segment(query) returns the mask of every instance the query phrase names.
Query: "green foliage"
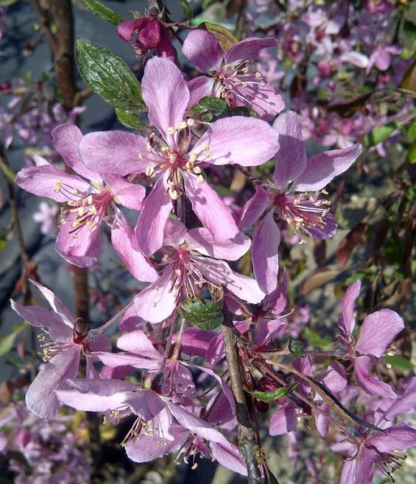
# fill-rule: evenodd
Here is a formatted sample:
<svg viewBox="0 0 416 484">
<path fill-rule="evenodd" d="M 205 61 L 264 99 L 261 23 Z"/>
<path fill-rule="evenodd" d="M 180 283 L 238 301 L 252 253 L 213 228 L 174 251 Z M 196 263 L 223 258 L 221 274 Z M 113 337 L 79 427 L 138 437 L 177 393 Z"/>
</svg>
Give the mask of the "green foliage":
<svg viewBox="0 0 416 484">
<path fill-rule="evenodd" d="M 222 310 L 223 308 L 223 299 L 218 301 L 212 300 L 188 299 L 181 304 L 179 310 L 180 315 L 191 325 L 201 329 L 210 330 L 214 329 L 223 323 L 224 317 Z"/>
<path fill-rule="evenodd" d="M 123 18 L 119 16 L 116 12 L 99 2 L 95 0 L 83 0 L 84 4 L 86 5 L 89 10 L 97 16 L 106 21 L 115 25 L 117 25 L 123 22 Z"/>
<path fill-rule="evenodd" d="M 212 116 L 218 116 L 222 114 L 228 108 L 227 103 L 223 100 L 216 97 L 208 96 L 202 98 L 197 105 L 191 107 L 188 113 L 191 117 L 197 117 L 202 115 L 208 113 Z"/>
<path fill-rule="evenodd" d="M 364 143 L 366 147 L 371 147 L 377 145 L 386 139 L 396 130 L 400 127 L 402 123 L 398 122 L 391 122 L 383 126 L 375 128 L 369 133 L 364 137 Z"/>
<path fill-rule="evenodd" d="M 395 370 L 399 370 L 406 373 L 409 371 L 413 371 L 413 366 L 411 362 L 406 358 L 402 356 L 398 355 L 393 355 L 395 356 L 386 356 L 385 358 L 386 362 L 392 366 Z"/>
<path fill-rule="evenodd" d="M 3 7 L 8 7 L 16 3 L 21 0 L 0 0 L 0 6 Z"/>
<path fill-rule="evenodd" d="M 139 118 L 136 114 L 128 111 L 125 111 L 119 108 L 116 108 L 115 110 L 117 117 L 121 124 L 128 128 L 135 129 L 142 129 L 146 128 L 146 126 Z"/>
<path fill-rule="evenodd" d="M 7 335 L 0 336 L 0 356 L 4 356 L 5 355 L 11 351 L 14 345 L 15 340 L 17 336 L 21 331 L 21 327 L 19 330 Z"/>
<path fill-rule="evenodd" d="M 7 241 L 3 238 L 1 238 L 0 241 L 0 252 L 1 252 L 5 249 L 7 245 Z"/>
<path fill-rule="evenodd" d="M 250 392 L 251 395 L 258 400 L 267 402 L 271 402 L 279 399 L 285 397 L 289 393 L 293 391 L 298 385 L 298 383 L 294 383 L 286 387 L 279 388 L 271 392 L 253 391 Z"/>
<path fill-rule="evenodd" d="M 87 85 L 106 102 L 115 108 L 130 112 L 141 111 L 146 109 L 141 93 L 141 87 L 136 77 L 124 60 L 104 48 L 85 40 L 77 40 L 75 54 L 80 74 Z"/>
<path fill-rule="evenodd" d="M 305 335 L 308 341 L 311 345 L 320 349 L 326 349 L 332 345 L 332 340 L 328 338 L 323 338 L 321 333 L 317 331 L 313 330 L 308 327 L 305 327 L 304 332 L 305 330 Z"/>
<path fill-rule="evenodd" d="M 236 38 L 229 30 L 222 26 L 208 22 L 204 22 L 201 26 L 206 30 L 214 35 L 220 44 L 220 45 L 223 50 L 227 50 L 238 43 L 238 41 Z"/>
<path fill-rule="evenodd" d="M 193 12 L 191 7 L 190 6 L 188 0 L 180 0 L 180 3 L 179 1 L 182 10 L 187 20 L 192 20 L 193 16 Z"/>
</svg>

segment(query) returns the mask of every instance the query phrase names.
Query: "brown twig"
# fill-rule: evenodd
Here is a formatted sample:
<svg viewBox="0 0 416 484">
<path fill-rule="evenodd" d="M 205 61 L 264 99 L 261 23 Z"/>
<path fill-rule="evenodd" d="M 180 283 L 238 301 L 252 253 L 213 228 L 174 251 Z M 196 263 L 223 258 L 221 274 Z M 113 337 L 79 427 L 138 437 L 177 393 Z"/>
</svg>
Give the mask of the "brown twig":
<svg viewBox="0 0 416 484">
<path fill-rule="evenodd" d="M 250 417 L 244 392 L 242 376 L 240 366 L 240 361 L 236 343 L 236 333 L 228 308 L 224 307 L 224 321 L 222 327 L 225 348 L 231 386 L 236 402 L 236 413 L 238 424 L 238 441 L 241 453 L 244 457 L 247 468 L 249 484 L 259 484 L 263 482 L 262 475 L 261 477 L 259 460 L 260 454 L 260 446 L 257 439 L 257 435 Z"/>
</svg>

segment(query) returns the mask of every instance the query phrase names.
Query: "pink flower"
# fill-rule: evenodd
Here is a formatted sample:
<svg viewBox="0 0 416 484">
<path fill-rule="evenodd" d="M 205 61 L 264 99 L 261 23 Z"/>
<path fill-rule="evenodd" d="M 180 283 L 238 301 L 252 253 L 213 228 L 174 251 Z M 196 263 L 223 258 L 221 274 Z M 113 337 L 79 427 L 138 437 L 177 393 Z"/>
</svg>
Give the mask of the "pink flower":
<svg viewBox="0 0 416 484">
<path fill-rule="evenodd" d="M 218 41 L 212 33 L 199 29 L 191 32 L 186 39 L 183 46 L 183 53 L 190 60 L 204 73 L 209 73 L 210 77 L 200 76 L 192 80 L 188 84 L 191 94 L 189 106 L 193 106 L 198 103 L 200 99 L 206 96 L 214 96 L 222 98 L 232 107 L 239 106 L 245 106 L 257 112 L 264 119 L 269 120 L 284 109 L 285 104 L 281 96 L 275 92 L 274 88 L 266 82 L 260 72 L 252 73 L 247 66 L 247 61 L 258 53 L 262 48 L 278 46 L 278 41 L 271 38 L 258 38 L 252 37 L 245 39 L 224 52 Z"/>
<path fill-rule="evenodd" d="M 162 247 L 164 230 L 175 200 L 183 193 L 187 195 L 197 216 L 218 242 L 224 242 L 238 235 L 238 229 L 230 212 L 221 199 L 203 178 L 201 164 L 223 165 L 237 163 L 244 166 L 257 166 L 268 160 L 275 152 L 278 146 L 277 133 L 264 121 L 252 118 L 238 116 L 221 119 L 213 123 L 197 142 L 191 148 L 193 120 L 183 121 L 190 97 L 189 90 L 179 69 L 170 61 L 160 58 L 153 58 L 147 63 L 142 83 L 143 98 L 149 109 L 149 118 L 162 136 L 153 134 L 147 138 L 120 131 L 92 133 L 84 137 L 80 145 L 80 154 L 86 165 L 102 173 L 111 173 L 123 176 L 134 173 L 147 173 L 150 177 L 159 176 L 150 194 L 145 200 L 136 228 L 138 245 L 145 255 L 151 255 Z"/>
<path fill-rule="evenodd" d="M 359 296 L 361 285 L 361 281 L 356 281 L 348 287 L 341 304 L 342 314 L 337 322 L 341 330 L 341 341 L 347 347 L 349 356 L 353 359 L 354 363 L 355 375 L 359 384 L 369 393 L 383 397 L 393 399 L 398 398 L 391 386 L 371 376 L 370 372 L 372 364 L 372 357 L 380 358 L 385 355 L 387 348 L 394 339 L 404 328 L 404 323 L 401 317 L 396 313 L 388 309 L 383 309 L 375 312 L 369 315 L 365 318 L 361 327 L 360 335 L 356 343 L 353 337 L 352 333 L 355 326 L 355 319 L 353 316 L 354 306 Z"/>
<path fill-rule="evenodd" d="M 56 226 L 56 218 L 59 212 L 59 207 L 56 205 L 50 205 L 44 201 L 39 204 L 39 211 L 33 214 L 33 218 L 35 222 L 41 223 L 41 232 L 46 235 L 53 230 Z"/>
<path fill-rule="evenodd" d="M 119 36 L 125 41 L 130 43 L 135 32 L 139 33 L 133 46 L 138 58 L 146 55 L 149 50 L 156 49 L 158 57 L 164 57 L 174 62 L 176 61 L 177 55 L 176 51 L 170 39 L 165 26 L 157 17 L 151 16 L 147 17 L 141 17 L 134 20 L 125 21 L 118 25 L 117 30 Z"/>
<path fill-rule="evenodd" d="M 239 224 L 240 228 L 249 227 L 266 212 L 266 215 L 254 232 L 252 256 L 255 276 L 262 290 L 268 294 L 277 288 L 278 250 L 281 237 L 280 231 L 275 222 L 275 217 L 284 219 L 299 236 L 304 232 L 320 239 L 325 239 L 333 236 L 336 230 L 336 223 L 328 207 L 329 202 L 321 198 L 319 192 L 335 177 L 347 170 L 361 153 L 361 145 L 355 145 L 347 149 L 328 151 L 315 155 L 308 159 L 306 154 L 300 116 L 290 111 L 278 117 L 273 125 L 279 135 L 279 148 L 276 154 L 276 164 L 274 174 L 274 184 L 257 186 L 255 194 L 246 204 Z"/>
<path fill-rule="evenodd" d="M 59 402 L 53 390 L 68 388 L 65 380 L 77 377 L 81 352 L 98 351 L 109 351 L 110 343 L 106 337 L 102 336 L 97 339 L 92 337 L 88 333 L 82 334 L 77 330 L 76 321 L 65 306 L 50 290 L 38 283 L 31 281 L 41 292 L 52 307 L 53 311 L 37 306 L 24 307 L 11 300 L 13 310 L 35 327 L 41 327 L 44 333 L 38 336 L 43 348 L 44 361 L 48 362 L 41 370 L 29 388 L 26 394 L 26 404 L 31 411 L 40 417 L 45 418 L 53 417 L 59 411 Z M 87 375 L 91 378 L 95 373 L 92 365 L 91 358 L 87 357 Z"/>
<path fill-rule="evenodd" d="M 54 146 L 64 159 L 67 165 L 81 176 L 68 174 L 51 165 L 45 160 L 38 157 L 38 166 L 23 169 L 17 174 L 16 183 L 23 189 L 39 196 L 44 196 L 64 204 L 60 229 L 57 240 L 57 250 L 64 259 L 80 267 L 89 267 L 98 261 L 101 248 L 100 225 L 104 220 L 112 229 L 112 243 L 131 273 L 140 281 L 151 282 L 158 276 L 149 261 L 137 249 L 132 228 L 116 204 L 122 204 L 130 209 L 139 210 L 146 191 L 142 186 L 129 183 L 119 177 L 110 175 L 104 176 L 87 168 L 79 156 L 78 148 L 83 136 L 80 130 L 75 125 L 62 125 L 53 131 Z"/>
<path fill-rule="evenodd" d="M 216 243 L 209 231 L 203 228 L 193 229 L 187 232 L 185 227 L 181 222 L 169 219 L 165 230 L 164 247 L 163 270 L 159 278 L 147 288 L 141 291 L 135 299 L 135 305 L 138 316 L 151 323 L 158 323 L 168 318 L 175 310 L 182 299 L 195 298 L 197 288 L 206 285 L 214 291 L 220 286 L 243 300 L 255 304 L 261 301 L 265 296 L 258 286 L 255 280 L 232 271 L 226 262 L 217 259 L 237 260 L 249 249 L 250 241 L 242 232 L 229 242 L 221 244 Z"/>
</svg>

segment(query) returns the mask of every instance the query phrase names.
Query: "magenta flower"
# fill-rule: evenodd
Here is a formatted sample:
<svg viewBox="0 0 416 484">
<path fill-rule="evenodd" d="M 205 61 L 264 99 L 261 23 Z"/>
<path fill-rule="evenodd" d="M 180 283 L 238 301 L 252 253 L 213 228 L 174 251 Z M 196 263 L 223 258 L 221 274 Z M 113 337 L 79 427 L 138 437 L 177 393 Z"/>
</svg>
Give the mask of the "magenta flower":
<svg viewBox="0 0 416 484">
<path fill-rule="evenodd" d="M 138 245 L 145 255 L 151 255 L 162 247 L 164 230 L 175 200 L 183 193 L 187 195 L 197 216 L 218 242 L 224 242 L 236 236 L 239 231 L 229 210 L 221 199 L 203 178 L 201 164 L 223 165 L 237 163 L 244 166 L 257 166 L 268 160 L 276 151 L 278 144 L 278 135 L 266 122 L 253 118 L 237 116 L 221 119 L 213 123 L 192 148 L 192 120 L 183 121 L 190 95 L 189 90 L 179 69 L 170 61 L 160 58 L 153 58 L 147 63 L 142 83 L 143 98 L 149 109 L 149 119 L 161 133 L 161 138 L 153 134 L 146 139 L 133 134 L 119 131 L 92 133 L 84 137 L 80 145 L 80 154 L 86 165 L 102 173 L 111 173 L 123 176 L 134 173 L 146 173 L 150 176 L 159 176 L 150 194 L 146 199 L 136 227 Z"/>
<path fill-rule="evenodd" d="M 26 404 L 31 411 L 40 417 L 45 418 L 53 417 L 59 411 L 59 402 L 53 390 L 68 388 L 65 380 L 77 377 L 81 352 L 87 353 L 91 351 L 108 351 L 111 347 L 109 340 L 104 335 L 98 338 L 90 337 L 88 333 L 82 334 L 77 329 L 76 321 L 64 304 L 47 288 L 35 282 L 31 281 L 41 292 L 50 304 L 53 311 L 37 306 L 29 306 L 25 307 L 11 300 L 13 310 L 32 325 L 43 329 L 44 333 L 38 336 L 43 349 L 44 361 L 48 362 L 41 370 L 29 388 L 26 394 Z M 95 372 L 92 366 L 91 358 L 87 357 L 87 376 L 93 377 Z"/>
<path fill-rule="evenodd" d="M 361 285 L 361 281 L 356 281 L 348 287 L 341 304 L 342 314 L 337 322 L 341 330 L 341 343 L 346 346 L 349 357 L 353 359 L 354 363 L 355 376 L 358 382 L 368 393 L 391 399 L 396 399 L 397 397 L 391 386 L 371 376 L 370 372 L 372 365 L 372 357 L 380 358 L 386 354 L 387 348 L 398 334 L 404 329 L 404 323 L 401 317 L 395 312 L 388 309 L 383 309 L 375 312 L 369 315 L 364 319 L 357 342 L 353 338 L 352 333 L 355 326 L 355 319 L 353 316 L 354 306 L 359 296 Z"/>
<path fill-rule="evenodd" d="M 81 267 L 89 267 L 98 261 L 101 248 L 100 224 L 105 221 L 112 230 L 112 243 L 130 271 L 139 281 L 152 282 L 158 276 L 149 260 L 145 258 L 137 248 L 132 228 L 123 214 L 118 208 L 117 203 L 138 211 L 141 207 L 145 192 L 144 187 L 130 183 L 119 177 L 110 175 L 102 176 L 86 167 L 79 156 L 78 148 L 83 136 L 80 130 L 75 125 L 62 125 L 53 131 L 54 146 L 68 166 L 81 176 L 66 173 L 49 164 L 46 160 L 40 159 L 40 165 L 20 170 L 15 181 L 22 189 L 39 196 L 45 196 L 63 204 L 61 224 L 56 247 L 59 254 L 67 261 Z"/>
<path fill-rule="evenodd" d="M 130 43 L 135 32 L 138 34 L 135 42 L 133 46 L 138 58 L 145 56 L 149 50 L 156 50 L 157 56 L 166 58 L 174 62 L 176 61 L 177 55 L 176 51 L 170 39 L 166 28 L 158 18 L 153 16 L 141 17 L 136 19 L 123 22 L 117 26 L 117 31 L 119 36 L 126 42 Z"/>
<path fill-rule="evenodd" d="M 278 248 L 281 237 L 280 231 L 275 222 L 275 217 L 285 220 L 298 235 L 306 233 L 320 239 L 326 239 L 333 236 L 336 230 L 336 223 L 328 206 L 329 202 L 321 198 L 319 192 L 335 177 L 347 170 L 361 153 L 361 145 L 355 145 L 347 149 L 327 151 L 307 158 L 303 136 L 300 116 L 290 111 L 278 117 L 273 125 L 279 135 L 279 148 L 276 154 L 276 164 L 274 174 L 274 183 L 266 186 L 261 185 L 257 186 L 255 195 L 249 200 L 244 208 L 239 225 L 242 228 L 249 227 L 266 212 L 266 214 L 254 233 L 252 255 L 254 272 L 261 289 L 268 294 L 277 288 Z"/>
<path fill-rule="evenodd" d="M 223 51 L 218 41 L 212 33 L 199 29 L 191 32 L 186 39 L 183 46 L 183 54 L 198 67 L 201 72 L 209 74 L 209 76 L 200 76 L 187 83 L 191 93 L 190 106 L 197 104 L 204 96 L 212 96 L 223 98 L 231 107 L 244 106 L 254 110 L 265 120 L 271 120 L 284 109 L 285 104 L 281 96 L 277 94 L 272 86 L 268 84 L 260 73 L 252 73 L 247 66 L 248 60 L 253 57 L 263 48 L 278 46 L 278 41 L 271 38 L 259 38 L 251 37 L 244 40 L 227 50 Z"/>
<path fill-rule="evenodd" d="M 236 260 L 246 253 L 250 245 L 250 239 L 241 233 L 229 242 L 221 244 L 216 243 L 208 230 L 203 228 L 193 229 L 187 232 L 185 226 L 179 221 L 169 220 L 165 232 L 164 247 L 163 270 L 159 278 L 147 288 L 141 291 L 135 299 L 135 305 L 138 316 L 151 323 L 158 323 L 168 318 L 175 310 L 182 299 L 194 299 L 198 287 L 204 285 L 216 289 L 221 286 L 242 300 L 255 304 L 260 302 L 265 296 L 254 279 L 239 274 L 231 270 L 227 263 L 217 259 Z"/>
</svg>

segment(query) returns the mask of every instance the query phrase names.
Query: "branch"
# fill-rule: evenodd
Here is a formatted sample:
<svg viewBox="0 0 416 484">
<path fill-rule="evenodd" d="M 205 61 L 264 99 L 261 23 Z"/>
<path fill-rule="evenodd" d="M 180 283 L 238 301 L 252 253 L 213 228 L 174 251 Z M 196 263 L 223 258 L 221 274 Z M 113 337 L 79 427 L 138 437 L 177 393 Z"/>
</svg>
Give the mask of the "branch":
<svg viewBox="0 0 416 484">
<path fill-rule="evenodd" d="M 236 401 L 236 413 L 238 424 L 238 441 L 241 452 L 245 459 L 248 473 L 248 480 L 249 484 L 261 484 L 263 481 L 260 471 L 259 455 L 260 446 L 258 442 L 256 432 L 251 421 L 243 388 L 243 381 L 240 367 L 239 356 L 236 343 L 236 333 L 228 309 L 225 307 L 223 311 L 224 315 L 224 320 L 222 328 L 228 367 L 232 390 Z"/>
</svg>

